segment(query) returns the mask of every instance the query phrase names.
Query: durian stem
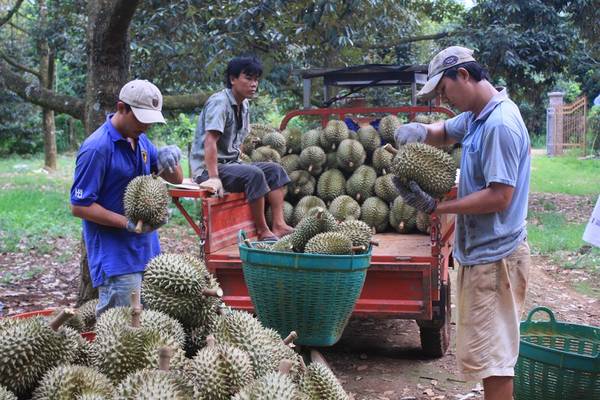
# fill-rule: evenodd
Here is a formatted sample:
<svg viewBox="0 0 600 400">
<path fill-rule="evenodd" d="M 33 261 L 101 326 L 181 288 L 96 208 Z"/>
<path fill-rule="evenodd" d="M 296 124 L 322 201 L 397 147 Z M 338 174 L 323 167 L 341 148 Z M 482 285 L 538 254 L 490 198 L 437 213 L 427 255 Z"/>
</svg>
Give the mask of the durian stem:
<svg viewBox="0 0 600 400">
<path fill-rule="evenodd" d="M 159 370 L 165 371 L 169 371 L 170 365 L 170 360 L 172 356 L 173 352 L 171 348 L 169 347 L 161 347 L 159 350 Z"/>
<path fill-rule="evenodd" d="M 56 331 L 69 319 L 75 315 L 75 310 L 71 308 L 65 308 L 51 321 L 49 323 L 50 328 L 55 331 Z"/>
<path fill-rule="evenodd" d="M 131 322 L 131 326 L 138 329 L 141 325 L 141 318 L 142 308 L 140 300 L 140 295 L 139 291 L 133 291 L 131 294 L 131 306 L 132 308 L 131 313 L 132 317 Z"/>
<path fill-rule="evenodd" d="M 379 246 L 379 242 L 372 240 L 369 242 L 372 246 Z"/>
<path fill-rule="evenodd" d="M 402 220 L 399 224 L 399 228 L 400 230 L 404 230 L 404 225 L 405 225 L 403 221 Z"/>
<path fill-rule="evenodd" d="M 307 170 L 308 172 L 312 172 L 313 168 L 313 167 L 312 163 L 311 166 L 310 164 Z"/>
<path fill-rule="evenodd" d="M 328 364 L 323 355 L 319 352 L 317 350 L 311 349 L 310 353 L 311 359 L 312 362 L 316 362 L 324 365 L 328 368 L 331 369 Z"/>
<path fill-rule="evenodd" d="M 366 250 L 365 246 L 352 246 L 352 250 L 353 252 L 364 251 Z"/>
<path fill-rule="evenodd" d="M 288 345 L 298 338 L 298 335 L 296 331 L 291 331 L 289 335 L 285 338 L 283 339 L 283 343 L 286 345 Z"/>
<path fill-rule="evenodd" d="M 142 232 L 143 225 L 143 221 L 141 220 L 139 220 L 135 228 L 135 232 L 139 234 Z"/>
<path fill-rule="evenodd" d="M 289 374 L 289 373 L 291 370 L 293 364 L 291 360 L 285 359 L 280 361 L 278 368 L 278 372 L 282 374 Z"/>
<path fill-rule="evenodd" d="M 384 148 L 385 150 L 392 154 L 396 155 L 398 152 L 399 151 L 390 144 L 391 143 L 389 143 L 384 146 Z"/>
<path fill-rule="evenodd" d="M 216 297 L 221 298 L 223 295 L 223 291 L 221 288 L 217 287 L 218 288 L 207 288 L 202 290 L 202 294 L 205 296 Z"/>
</svg>

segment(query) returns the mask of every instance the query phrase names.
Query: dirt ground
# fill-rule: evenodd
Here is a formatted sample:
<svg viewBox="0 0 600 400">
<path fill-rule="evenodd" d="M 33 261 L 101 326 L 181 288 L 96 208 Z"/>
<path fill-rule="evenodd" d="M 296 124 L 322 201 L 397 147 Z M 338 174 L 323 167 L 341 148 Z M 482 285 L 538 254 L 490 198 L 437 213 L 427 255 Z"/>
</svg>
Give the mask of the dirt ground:
<svg viewBox="0 0 600 400">
<path fill-rule="evenodd" d="M 445 357 L 438 359 L 427 359 L 420 353 L 419 332 L 416 322 L 405 320 L 352 319 L 340 341 L 335 346 L 321 350 L 345 388 L 356 400 L 463 399 L 483 399 L 483 393 L 477 382 L 462 382 L 457 374 L 454 352 L 454 339 Z M 3 308 L 0 315 L 9 315 L 52 307 L 74 305 L 79 277 L 78 242 L 66 239 L 58 239 L 53 242 L 54 253 L 42 255 L 32 252 L 28 254 L 0 253 L 0 302 Z M 576 292 L 570 286 L 572 282 L 581 279 L 585 272 L 560 269 L 546 257 L 534 256 L 526 309 L 530 309 L 538 305 L 543 305 L 553 309 L 559 320 L 582 324 L 600 325 L 600 301 Z M 199 246 L 188 226 L 169 226 L 160 233 L 163 250 L 169 252 L 188 252 Z M 573 218 L 590 213 L 581 212 L 588 204 L 573 204 L 573 199 L 558 199 L 566 205 L 565 212 L 573 212 Z M 544 202 L 533 195 L 532 207 Z M 453 270 L 452 280 L 457 274 Z"/>
</svg>

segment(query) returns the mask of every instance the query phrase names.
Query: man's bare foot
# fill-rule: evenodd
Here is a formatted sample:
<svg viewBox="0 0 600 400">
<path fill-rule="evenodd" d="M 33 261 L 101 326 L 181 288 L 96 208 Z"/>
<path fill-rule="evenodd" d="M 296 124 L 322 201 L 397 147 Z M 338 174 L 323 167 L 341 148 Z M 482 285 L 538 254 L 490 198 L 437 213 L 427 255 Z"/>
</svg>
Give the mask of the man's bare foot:
<svg viewBox="0 0 600 400">
<path fill-rule="evenodd" d="M 274 234 L 275 234 L 280 237 L 290 234 L 294 231 L 294 228 L 286 224 L 282 224 L 284 225 L 276 226 L 274 225 L 272 230 Z"/>
<path fill-rule="evenodd" d="M 270 230 L 266 230 L 261 232 L 257 232 L 258 240 L 259 241 L 265 241 L 272 240 L 274 241 L 279 240 L 280 236 Z"/>
</svg>

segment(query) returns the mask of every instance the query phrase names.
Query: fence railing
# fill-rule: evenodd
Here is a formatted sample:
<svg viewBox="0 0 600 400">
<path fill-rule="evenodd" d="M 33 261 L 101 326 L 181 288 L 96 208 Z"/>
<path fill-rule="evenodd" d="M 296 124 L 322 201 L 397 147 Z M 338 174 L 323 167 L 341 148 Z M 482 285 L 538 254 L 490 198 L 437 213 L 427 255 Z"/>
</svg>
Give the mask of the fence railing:
<svg viewBox="0 0 600 400">
<path fill-rule="evenodd" d="M 584 95 L 571 104 L 557 104 L 547 109 L 547 124 L 548 128 L 547 137 L 547 149 L 548 155 L 559 155 L 564 154 L 565 150 L 580 148 L 582 155 L 586 156 L 587 140 L 586 136 L 587 126 L 587 99 Z"/>
</svg>

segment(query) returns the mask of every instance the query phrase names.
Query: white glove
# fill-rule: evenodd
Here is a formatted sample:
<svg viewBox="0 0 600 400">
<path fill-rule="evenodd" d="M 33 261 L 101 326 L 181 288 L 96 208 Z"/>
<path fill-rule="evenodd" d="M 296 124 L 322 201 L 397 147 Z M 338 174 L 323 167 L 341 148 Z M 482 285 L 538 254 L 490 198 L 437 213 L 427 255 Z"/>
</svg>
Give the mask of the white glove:
<svg viewBox="0 0 600 400">
<path fill-rule="evenodd" d="M 163 147 L 158 150 L 158 169 L 161 171 L 166 169 L 170 172 L 173 172 L 179 163 L 182 154 L 180 150 L 177 145 L 169 145 Z"/>
<path fill-rule="evenodd" d="M 207 180 L 199 184 L 200 188 L 203 189 L 207 189 L 216 195 L 217 197 L 222 198 L 224 194 L 224 191 L 223 186 L 221 180 L 217 177 L 215 178 L 210 178 Z"/>
<path fill-rule="evenodd" d="M 419 123 L 409 123 L 400 126 L 395 130 L 394 136 L 397 146 L 400 146 L 409 143 L 417 142 L 421 143 L 424 142 L 427 136 L 427 128 L 423 124 Z"/>
</svg>

